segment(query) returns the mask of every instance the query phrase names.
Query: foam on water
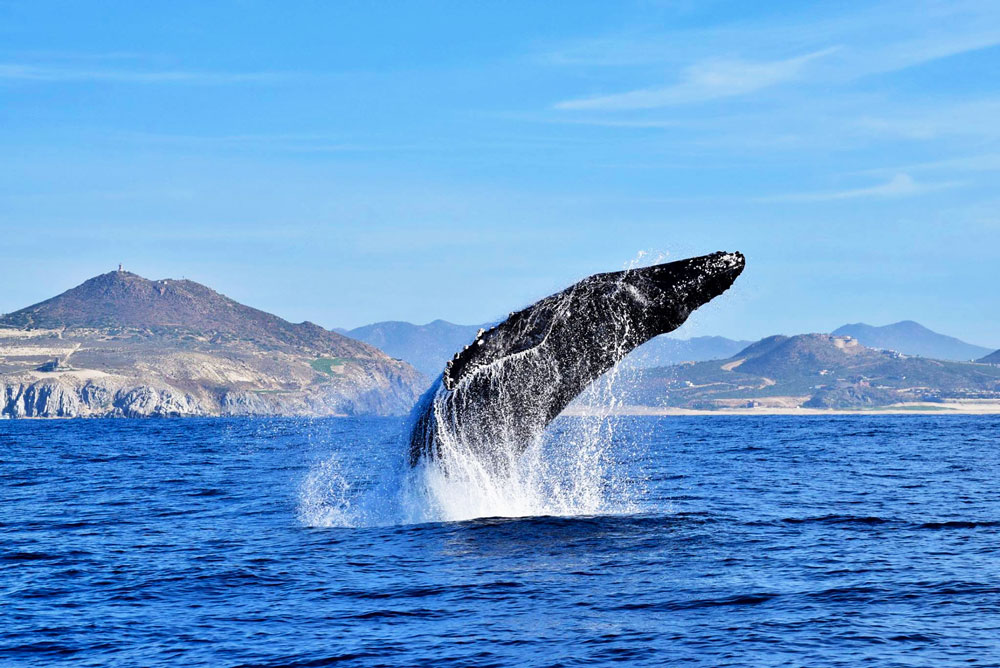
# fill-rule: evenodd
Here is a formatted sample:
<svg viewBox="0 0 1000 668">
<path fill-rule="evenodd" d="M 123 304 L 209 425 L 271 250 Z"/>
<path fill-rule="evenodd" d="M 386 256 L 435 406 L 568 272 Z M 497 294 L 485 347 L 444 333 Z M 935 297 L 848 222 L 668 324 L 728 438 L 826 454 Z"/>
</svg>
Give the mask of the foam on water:
<svg viewBox="0 0 1000 668">
<path fill-rule="evenodd" d="M 305 525 L 315 527 L 354 527 L 464 520 L 485 517 L 565 516 L 611 514 L 633 512 L 642 489 L 641 481 L 623 475 L 611 453 L 616 420 L 610 413 L 610 404 L 605 404 L 601 413 L 583 416 L 559 425 L 535 439 L 513 465 L 503 470 L 492 469 L 469 452 L 455 449 L 434 460 L 423 459 L 417 467 L 408 467 L 401 456 L 396 462 L 389 462 L 369 480 L 349 478 L 339 456 L 333 455 L 313 465 L 299 489 L 299 519 Z M 610 385 L 613 379 L 607 378 L 600 383 Z"/>
<path fill-rule="evenodd" d="M 468 452 L 451 452 L 446 458 L 425 461 L 407 473 L 402 486 L 403 522 L 454 521 L 483 517 L 504 517 L 590 515 L 627 511 L 631 509 L 628 490 L 615 474 L 613 463 L 609 456 L 611 419 L 590 418 L 576 421 L 569 429 L 555 431 L 535 440 L 511 467 L 498 471 L 487 466 Z"/>
</svg>

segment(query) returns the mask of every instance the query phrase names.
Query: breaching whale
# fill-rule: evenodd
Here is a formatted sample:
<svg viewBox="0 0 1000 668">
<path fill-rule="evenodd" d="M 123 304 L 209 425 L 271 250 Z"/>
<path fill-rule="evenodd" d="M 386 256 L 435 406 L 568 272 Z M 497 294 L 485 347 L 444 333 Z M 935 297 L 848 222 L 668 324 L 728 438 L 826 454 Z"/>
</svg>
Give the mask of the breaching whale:
<svg viewBox="0 0 1000 668">
<path fill-rule="evenodd" d="M 637 346 L 684 323 L 691 312 L 727 290 L 744 269 L 744 257 L 741 253 L 718 252 L 708 255 L 648 267 L 593 275 L 520 311 L 511 313 L 507 319 L 488 330 L 481 330 L 475 340 L 454 356 L 438 379 L 417 403 L 411 416 L 410 465 L 417 465 L 423 458 L 440 459 L 447 472 L 446 450 L 453 448 L 472 455 L 490 470 L 501 471 L 512 465 L 536 435 L 594 380 L 609 370 Z"/>
</svg>

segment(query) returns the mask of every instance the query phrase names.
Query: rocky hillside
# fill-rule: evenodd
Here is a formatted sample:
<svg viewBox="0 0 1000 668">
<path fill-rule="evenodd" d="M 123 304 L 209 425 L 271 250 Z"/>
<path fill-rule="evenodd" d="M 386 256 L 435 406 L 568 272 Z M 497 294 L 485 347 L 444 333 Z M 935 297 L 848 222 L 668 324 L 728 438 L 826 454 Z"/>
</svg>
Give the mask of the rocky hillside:
<svg viewBox="0 0 1000 668">
<path fill-rule="evenodd" d="M 784 407 L 849 408 L 885 405 L 907 401 L 932 401 L 950 398 L 1000 398 L 1000 368 L 981 364 L 964 363 L 907 356 L 897 352 L 869 348 L 850 337 L 821 334 L 790 336 L 773 336 L 755 343 L 728 359 L 685 364 L 642 372 L 626 391 L 629 403 L 690 408 L 732 408 L 764 404 Z"/>
<path fill-rule="evenodd" d="M 241 415 L 378 415 L 406 413 L 426 381 L 415 369 L 373 347 L 307 322 L 296 324 L 238 303 L 200 284 L 185 280 L 149 280 L 128 272 L 117 271 L 98 276 L 58 296 L 0 318 L 0 417 Z"/>
</svg>

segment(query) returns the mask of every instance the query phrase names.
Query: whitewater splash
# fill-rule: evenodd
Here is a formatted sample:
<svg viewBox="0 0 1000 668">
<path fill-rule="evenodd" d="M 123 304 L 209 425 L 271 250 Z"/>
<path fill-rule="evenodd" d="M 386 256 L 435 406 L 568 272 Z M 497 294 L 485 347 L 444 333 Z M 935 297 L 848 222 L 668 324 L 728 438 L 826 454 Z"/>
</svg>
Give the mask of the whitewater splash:
<svg viewBox="0 0 1000 668">
<path fill-rule="evenodd" d="M 627 513 L 634 512 L 644 489 L 644 480 L 623 473 L 612 455 L 615 444 L 616 411 L 635 370 L 617 364 L 593 383 L 575 404 L 575 416 L 554 425 L 549 431 L 535 436 L 526 446 L 522 443 L 497 443 L 494 452 L 504 453 L 505 465 L 498 467 L 486 463 L 454 433 L 445 428 L 438 458 L 421 460 L 416 467 L 408 467 L 405 457 L 371 463 L 378 472 L 373 479 L 351 481 L 351 473 L 336 454 L 314 465 L 300 487 L 298 516 L 304 525 L 315 527 L 360 527 L 444 521 L 458 521 L 486 517 L 567 516 Z M 623 268 L 627 271 L 641 266 L 647 255 L 644 251 Z M 607 345 L 622 346 L 624 342 L 608 340 Z M 663 254 L 653 256 L 654 262 L 662 262 Z M 512 430 L 498 429 L 498 433 L 512 434 Z"/>
<path fill-rule="evenodd" d="M 441 376 L 414 409 L 407 456 L 381 469 L 379 478 L 359 484 L 349 482 L 333 459 L 314 469 L 303 485 L 301 515 L 305 524 L 346 526 L 460 520 L 489 516 L 586 515 L 633 510 L 634 486 L 611 457 L 625 367 L 619 364 L 631 350 L 654 337 L 678 328 L 694 310 L 726 290 L 742 271 L 745 262 L 739 253 L 720 253 L 637 269 L 639 258 L 622 271 L 591 276 L 520 311 L 485 332 L 450 361 Z M 545 427 L 575 399 L 578 416 L 550 430 Z"/>
<path fill-rule="evenodd" d="M 369 478 L 335 454 L 314 465 L 299 487 L 299 520 L 309 527 L 357 527 L 455 521 L 489 517 L 568 516 L 629 513 L 635 512 L 646 485 L 642 479 L 628 475 L 613 454 L 622 454 L 614 437 L 617 418 L 607 414 L 608 405 L 603 405 L 600 413 L 566 418 L 554 424 L 551 430 L 531 443 L 515 464 L 501 473 L 485 467 L 476 457 L 459 452 L 440 460 L 425 460 L 415 467 L 409 467 L 404 456 L 372 462 L 365 469 L 373 472 Z M 611 379 L 602 379 L 601 384 L 611 386 Z M 604 391 L 593 393 L 595 402 Z"/>
<path fill-rule="evenodd" d="M 496 451 L 507 453 L 508 461 L 501 469 L 486 465 L 481 458 L 455 438 L 446 439 L 439 458 L 422 460 L 416 467 L 409 467 L 404 454 L 406 433 L 399 434 L 399 457 L 370 463 L 369 470 L 378 470 L 373 479 L 357 479 L 338 455 L 331 456 L 314 465 L 299 489 L 299 518 L 304 525 L 314 527 L 359 527 L 464 520 L 487 517 L 566 516 L 633 513 L 644 490 L 644 480 L 624 474 L 612 454 L 630 445 L 614 441 L 619 419 L 615 410 L 622 405 L 623 388 L 628 387 L 635 370 L 618 364 L 598 380 L 576 401 L 574 415 L 558 422 L 527 444 L 500 444 Z"/>
<path fill-rule="evenodd" d="M 398 435 L 394 454 L 366 462 L 365 471 L 360 471 L 335 454 L 315 464 L 299 487 L 299 520 L 309 527 L 357 527 L 456 521 L 487 517 L 582 516 L 634 513 L 645 490 L 645 480 L 633 471 L 626 471 L 621 461 L 628 450 L 640 450 L 643 444 L 616 439 L 620 419 L 617 412 L 637 370 L 618 364 L 598 380 L 573 404 L 573 415 L 562 418 L 528 444 L 499 442 L 496 451 L 506 453 L 506 465 L 498 467 L 486 462 L 457 438 L 444 438 L 438 458 L 421 460 L 414 468 L 407 463 L 405 430 Z"/>
</svg>

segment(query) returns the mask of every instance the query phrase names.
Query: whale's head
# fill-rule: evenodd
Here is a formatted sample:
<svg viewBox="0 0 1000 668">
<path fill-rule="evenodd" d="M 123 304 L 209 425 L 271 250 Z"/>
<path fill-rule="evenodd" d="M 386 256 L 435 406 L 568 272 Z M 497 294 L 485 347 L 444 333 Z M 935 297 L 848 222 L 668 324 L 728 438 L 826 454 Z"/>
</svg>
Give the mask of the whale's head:
<svg viewBox="0 0 1000 668">
<path fill-rule="evenodd" d="M 745 259 L 742 253 L 721 251 L 711 254 L 624 272 L 623 278 L 640 293 L 646 302 L 646 321 L 653 335 L 670 331 L 681 325 L 693 311 L 726 291 L 734 282 L 744 269 Z"/>
</svg>

